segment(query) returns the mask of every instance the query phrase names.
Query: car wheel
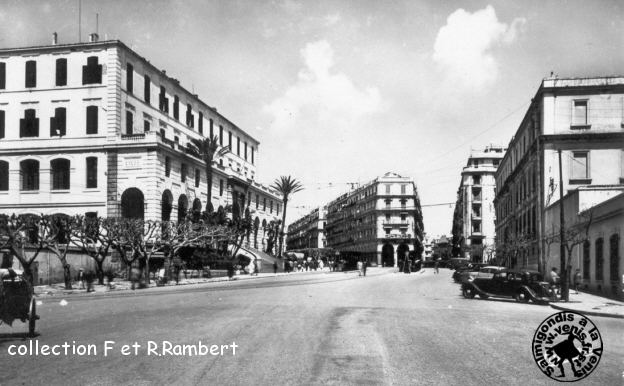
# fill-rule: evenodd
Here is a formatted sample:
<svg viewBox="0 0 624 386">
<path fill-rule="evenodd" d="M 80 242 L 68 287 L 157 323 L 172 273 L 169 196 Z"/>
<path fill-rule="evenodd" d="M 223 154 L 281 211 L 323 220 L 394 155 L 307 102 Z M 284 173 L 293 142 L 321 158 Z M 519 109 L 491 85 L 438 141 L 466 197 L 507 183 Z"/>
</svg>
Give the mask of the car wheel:
<svg viewBox="0 0 624 386">
<path fill-rule="evenodd" d="M 463 294 L 464 297 L 468 299 L 473 299 L 475 296 L 476 295 L 474 290 L 473 288 L 468 286 L 464 286 L 462 290 Z"/>
<path fill-rule="evenodd" d="M 528 303 L 529 299 L 525 291 L 520 291 L 516 294 L 515 298 L 517 302 L 524 303 Z"/>
</svg>

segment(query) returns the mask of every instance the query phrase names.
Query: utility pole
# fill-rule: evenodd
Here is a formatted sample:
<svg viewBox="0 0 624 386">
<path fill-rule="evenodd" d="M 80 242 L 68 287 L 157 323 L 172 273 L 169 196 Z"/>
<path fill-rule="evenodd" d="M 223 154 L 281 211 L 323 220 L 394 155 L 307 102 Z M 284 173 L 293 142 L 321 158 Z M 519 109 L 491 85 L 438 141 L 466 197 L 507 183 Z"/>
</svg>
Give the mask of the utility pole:
<svg viewBox="0 0 624 386">
<path fill-rule="evenodd" d="M 567 302 L 569 298 L 568 274 L 565 253 L 566 255 L 565 241 L 565 227 L 563 195 L 563 187 L 562 164 L 562 150 L 559 148 L 558 153 L 559 181 L 559 197 L 560 219 L 560 260 L 561 274 L 560 278 L 562 286 L 561 287 L 561 293 L 563 300 Z"/>
</svg>

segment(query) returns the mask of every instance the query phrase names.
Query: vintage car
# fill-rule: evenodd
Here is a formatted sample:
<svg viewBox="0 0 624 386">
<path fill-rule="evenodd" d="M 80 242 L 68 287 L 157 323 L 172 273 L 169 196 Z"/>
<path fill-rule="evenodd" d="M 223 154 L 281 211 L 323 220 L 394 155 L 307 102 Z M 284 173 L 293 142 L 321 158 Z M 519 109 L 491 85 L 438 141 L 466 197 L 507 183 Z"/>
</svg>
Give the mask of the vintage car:
<svg viewBox="0 0 624 386">
<path fill-rule="evenodd" d="M 462 275 L 466 275 L 467 272 L 476 272 L 486 265 L 485 263 L 474 263 L 470 262 L 472 263 L 467 263 L 464 265 L 458 266 L 452 276 L 452 277 L 455 282 L 461 282 L 461 279 Z"/>
<path fill-rule="evenodd" d="M 499 272 L 506 268 L 499 266 L 483 265 L 479 265 L 475 268 L 469 269 L 461 271 L 457 276 L 456 281 L 462 283 L 469 280 L 479 277 L 480 278 L 492 278 L 495 273 Z M 455 278 L 455 274 L 453 277 Z"/>
<path fill-rule="evenodd" d="M 35 336 L 35 328 L 36 320 L 40 318 L 36 313 L 36 301 L 33 296 L 33 288 L 29 281 L 24 277 L 21 271 L 10 269 L 0 269 L 0 324 L 3 322 L 11 326 L 14 320 L 18 319 L 24 323 L 28 322 L 28 332 L 29 336 Z"/>
<path fill-rule="evenodd" d="M 493 274 L 493 277 L 477 277 L 469 279 L 462 284 L 462 293 L 465 298 L 471 299 L 478 295 L 484 299 L 491 297 L 499 297 L 514 298 L 516 301 L 525 303 L 530 300 L 536 303 L 544 304 L 555 300 L 555 294 L 548 283 L 543 280 L 542 274 L 536 271 L 518 271 L 503 269 Z"/>
</svg>

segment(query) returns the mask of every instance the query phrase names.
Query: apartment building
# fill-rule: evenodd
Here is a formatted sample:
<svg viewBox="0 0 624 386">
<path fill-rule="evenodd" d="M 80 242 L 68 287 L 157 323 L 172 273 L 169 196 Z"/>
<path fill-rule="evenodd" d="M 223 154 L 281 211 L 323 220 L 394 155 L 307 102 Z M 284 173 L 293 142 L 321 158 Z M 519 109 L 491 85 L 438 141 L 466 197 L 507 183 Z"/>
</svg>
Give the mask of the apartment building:
<svg viewBox="0 0 624 386">
<path fill-rule="evenodd" d="M 462 171 L 455 216 L 453 224 L 453 235 L 454 245 L 459 239 L 465 256 L 470 258 L 474 261 L 483 262 L 492 258 L 496 234 L 494 202 L 496 181 L 494 175 L 506 150 L 503 146 L 490 145 L 479 151 L 472 151 L 465 166 Z"/>
<path fill-rule="evenodd" d="M 559 200 L 559 187 L 563 188 L 564 194 L 568 194 L 579 188 L 589 186 L 616 186 L 624 183 L 624 77 L 561 78 L 551 77 L 542 81 L 495 174 L 496 184 L 496 196 L 495 200 L 497 245 L 499 252 L 504 250 L 506 263 L 513 267 L 524 267 L 544 270 L 548 258 L 545 241 L 548 234 L 554 231 L 545 221 L 544 214 L 546 208 Z M 561 162 L 561 176 L 558 170 Z"/>
<path fill-rule="evenodd" d="M 241 129 L 169 75 L 119 41 L 100 41 L 94 33 L 90 42 L 31 47 L 0 49 L 0 213 L 53 213 L 119 216 L 160 220 L 179 220 L 191 209 L 202 210 L 210 206 L 216 210 L 220 207 L 231 213 L 247 209 L 251 211 L 262 238 L 264 224 L 279 219 L 281 198 L 274 190 L 255 181 L 258 159 L 259 141 Z M 213 161 L 212 202 L 208 203 L 206 166 L 192 142 L 209 136 L 217 136 L 221 147 L 229 147 L 230 152 Z"/>
<path fill-rule="evenodd" d="M 287 250 L 297 250 L 311 248 L 325 248 L 327 243 L 325 235 L 325 229 L 327 218 L 327 207 L 323 206 L 316 209 L 292 223 L 288 226 L 286 242 Z"/>
<path fill-rule="evenodd" d="M 385 266 L 398 266 L 399 261 L 405 260 L 411 253 L 420 257 L 423 250 L 423 235 L 424 229 L 419 197 L 416 187 L 412 179 L 393 173 L 388 173 L 338 197 L 327 205 L 327 224 L 326 228 L 327 246 L 339 251 L 341 256 L 353 259 L 361 259 Z"/>
</svg>

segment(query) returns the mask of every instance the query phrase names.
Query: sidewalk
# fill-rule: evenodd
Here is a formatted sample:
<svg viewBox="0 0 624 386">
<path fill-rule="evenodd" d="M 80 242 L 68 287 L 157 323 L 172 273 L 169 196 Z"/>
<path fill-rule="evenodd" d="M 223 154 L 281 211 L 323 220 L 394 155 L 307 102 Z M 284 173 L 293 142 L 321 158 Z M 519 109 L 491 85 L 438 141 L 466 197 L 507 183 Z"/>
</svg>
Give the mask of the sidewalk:
<svg viewBox="0 0 624 386">
<path fill-rule="evenodd" d="M 110 294 L 131 293 L 131 282 L 127 280 L 122 280 L 118 279 L 113 282 L 114 288 L 110 289 L 107 285 L 93 285 L 94 292 L 87 293 L 86 289 L 80 289 L 80 282 L 73 283 L 73 289 L 66 290 L 63 283 L 35 286 L 34 289 L 35 295 L 40 298 L 55 297 L 94 296 Z M 231 282 L 276 277 L 320 275 L 324 274 L 357 276 L 357 271 L 333 272 L 327 270 L 307 271 L 287 273 L 283 272 L 279 272 L 275 274 L 271 272 L 261 272 L 257 275 L 252 276 L 248 274 L 238 275 L 234 276 Z M 138 294 L 157 289 L 171 289 L 182 286 L 221 282 L 229 282 L 228 276 L 218 276 L 210 278 L 181 278 L 177 285 L 174 280 L 162 286 L 157 286 L 155 280 L 151 280 L 148 288 L 139 289 L 135 290 Z M 380 268 L 370 267 L 366 274 L 373 276 L 392 272 L 392 270 Z"/>
<path fill-rule="evenodd" d="M 580 292 L 577 294 L 571 289 L 569 297 L 569 302 L 551 302 L 550 306 L 556 310 L 576 312 L 590 316 L 596 316 L 620 318 L 624 319 L 624 302 L 602 297 L 588 293 Z"/>
</svg>

